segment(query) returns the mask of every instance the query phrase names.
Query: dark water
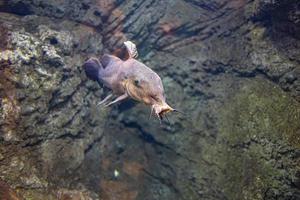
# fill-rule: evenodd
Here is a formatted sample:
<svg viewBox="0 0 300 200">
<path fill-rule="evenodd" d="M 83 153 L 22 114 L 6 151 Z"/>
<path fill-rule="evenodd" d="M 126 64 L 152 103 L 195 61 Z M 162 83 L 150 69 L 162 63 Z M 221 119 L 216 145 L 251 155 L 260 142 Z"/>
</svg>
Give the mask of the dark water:
<svg viewBox="0 0 300 200">
<path fill-rule="evenodd" d="M 247 0 L 148 0 L 144 1 L 108 0 L 0 0 L 0 195 L 0 199 L 23 199 L 44 200 L 52 199 L 155 200 L 221 200 L 300 199 L 299 163 L 300 131 L 300 53 L 299 49 L 300 5 L 296 0 L 279 1 Z M 149 119 L 150 107 L 129 98 L 108 108 L 97 106 L 98 102 L 109 94 L 110 90 L 87 78 L 82 65 L 90 57 L 100 58 L 105 54 L 111 54 L 126 60 L 126 51 L 123 42 L 130 40 L 136 44 L 139 55 L 137 59 L 156 72 L 161 78 L 168 104 L 184 113 L 168 113 L 169 122 L 166 118 L 160 123 L 156 116 Z"/>
</svg>

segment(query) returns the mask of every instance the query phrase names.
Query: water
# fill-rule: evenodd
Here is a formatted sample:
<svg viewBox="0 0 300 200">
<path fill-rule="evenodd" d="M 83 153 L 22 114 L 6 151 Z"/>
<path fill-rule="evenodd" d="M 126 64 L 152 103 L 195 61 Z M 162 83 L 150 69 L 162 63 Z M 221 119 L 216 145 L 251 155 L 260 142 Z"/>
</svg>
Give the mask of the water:
<svg viewBox="0 0 300 200">
<path fill-rule="evenodd" d="M 300 103 L 299 2 L 292 0 L 282 2 L 278 1 L 216 0 L 205 1 L 199 0 L 131 1 L 119 0 L 50 0 L 0 0 L 0 154 L 0 199 L 46 199 L 161 200 L 185 200 L 296 199 L 300 199 L 299 165 Z M 82 65 L 90 57 L 100 58 L 105 53 L 125 59 L 126 53 L 123 42 L 128 40 L 136 43 L 139 56 L 137 60 L 154 70 L 161 78 L 168 104 L 184 113 L 168 113 L 169 122 L 165 119 L 160 123 L 156 116 L 149 117 L 152 108 L 129 98 L 108 108 L 98 107 L 97 103 L 109 94 L 110 90 L 87 78 Z"/>
</svg>

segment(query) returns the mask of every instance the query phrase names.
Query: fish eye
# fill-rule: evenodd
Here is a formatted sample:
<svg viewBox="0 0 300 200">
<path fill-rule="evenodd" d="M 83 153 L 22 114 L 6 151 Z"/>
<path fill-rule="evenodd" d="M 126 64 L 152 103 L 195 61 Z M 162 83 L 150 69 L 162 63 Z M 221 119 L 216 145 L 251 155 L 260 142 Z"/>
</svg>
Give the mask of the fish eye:
<svg viewBox="0 0 300 200">
<path fill-rule="evenodd" d="M 134 84 L 136 87 L 140 87 L 140 81 L 138 80 L 134 80 Z"/>
</svg>

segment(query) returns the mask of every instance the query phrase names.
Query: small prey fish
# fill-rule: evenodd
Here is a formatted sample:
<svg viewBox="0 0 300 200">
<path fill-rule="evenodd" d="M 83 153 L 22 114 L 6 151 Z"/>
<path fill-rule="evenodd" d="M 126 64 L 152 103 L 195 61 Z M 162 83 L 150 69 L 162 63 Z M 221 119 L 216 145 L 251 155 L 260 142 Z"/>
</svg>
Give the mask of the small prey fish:
<svg viewBox="0 0 300 200">
<path fill-rule="evenodd" d="M 151 117 L 153 110 L 160 121 L 166 114 L 172 111 L 177 111 L 167 104 L 163 86 L 161 79 L 158 74 L 141 62 L 136 59 L 138 55 L 136 45 L 130 41 L 126 41 L 124 43 L 129 59 L 123 60 L 113 55 L 105 54 L 99 59 L 93 57 L 87 60 L 83 65 L 87 77 L 102 84 L 112 90 L 112 93 L 107 96 L 101 101 L 98 104 L 106 107 L 123 100 L 127 98 L 131 98 L 137 101 L 145 103 L 147 105 L 151 106 Z M 111 100 L 114 95 L 118 96 L 113 100 Z"/>
</svg>

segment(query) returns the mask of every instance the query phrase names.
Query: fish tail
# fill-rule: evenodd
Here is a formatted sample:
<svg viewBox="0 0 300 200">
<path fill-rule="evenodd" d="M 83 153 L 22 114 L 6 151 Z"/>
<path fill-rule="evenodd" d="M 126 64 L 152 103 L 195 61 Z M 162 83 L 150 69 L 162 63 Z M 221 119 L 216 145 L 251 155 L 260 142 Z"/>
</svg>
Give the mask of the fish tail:
<svg viewBox="0 0 300 200">
<path fill-rule="evenodd" d="M 91 58 L 87 60 L 83 65 L 83 67 L 88 78 L 94 81 L 95 81 L 99 82 L 100 80 L 99 74 L 101 69 L 103 69 L 103 67 L 100 61 L 96 58 Z"/>
</svg>

